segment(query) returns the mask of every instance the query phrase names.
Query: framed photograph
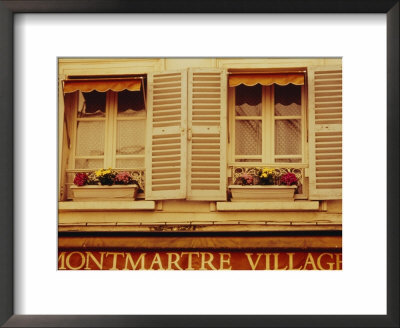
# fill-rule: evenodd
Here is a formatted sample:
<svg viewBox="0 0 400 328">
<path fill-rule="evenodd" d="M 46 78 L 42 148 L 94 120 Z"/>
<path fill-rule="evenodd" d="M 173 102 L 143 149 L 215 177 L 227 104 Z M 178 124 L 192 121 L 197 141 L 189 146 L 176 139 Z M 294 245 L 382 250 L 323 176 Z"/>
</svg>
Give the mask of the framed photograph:
<svg viewBox="0 0 400 328">
<path fill-rule="evenodd" d="M 297 2 L 246 5 L 251 15 L 192 15 L 199 12 L 244 12 L 238 2 L 212 9 L 194 8 L 189 13 L 168 15 L 182 10 L 178 3 L 156 10 L 166 15 L 151 15 L 146 3 L 95 2 L 97 6 L 46 1 L 33 3 L 2 0 L 1 21 L 7 24 L 1 37 L 2 48 L 15 50 L 9 54 L 2 53 L 2 103 L 4 124 L 1 141 L 7 145 L 2 165 L 3 181 L 14 185 L 14 194 L 3 187 L 2 260 L 1 292 L 5 295 L 1 322 L 6 326 L 49 326 L 63 324 L 70 326 L 133 326 L 170 324 L 185 326 L 195 324 L 222 325 L 231 324 L 278 326 L 318 325 L 357 325 L 396 326 L 398 322 L 397 240 L 398 210 L 393 199 L 398 196 L 398 137 L 398 96 L 393 87 L 398 86 L 398 2 L 371 3 L 369 15 L 354 16 L 350 13 L 368 13 L 352 3 L 338 9 L 336 2 L 314 3 L 293 11 Z M 373 147 L 374 169 L 361 160 Z M 342 12 L 342 15 L 310 15 Z"/>
</svg>

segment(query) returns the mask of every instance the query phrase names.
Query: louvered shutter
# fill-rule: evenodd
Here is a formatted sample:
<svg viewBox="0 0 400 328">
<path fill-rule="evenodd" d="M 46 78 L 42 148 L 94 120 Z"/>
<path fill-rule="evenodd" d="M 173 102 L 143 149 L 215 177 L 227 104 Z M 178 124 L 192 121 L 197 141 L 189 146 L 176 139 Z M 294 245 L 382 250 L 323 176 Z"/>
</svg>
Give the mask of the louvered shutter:
<svg viewBox="0 0 400 328">
<path fill-rule="evenodd" d="M 153 73 L 148 76 L 148 104 L 146 150 L 146 178 L 145 193 L 146 199 L 152 200 L 169 199 L 180 199 L 186 197 L 186 172 L 187 150 L 187 140 L 186 136 L 187 128 L 187 71 Z"/>
<path fill-rule="evenodd" d="M 309 175 L 309 189 L 310 199 L 319 200 L 342 199 L 342 71 L 340 66 L 336 67 L 328 67 L 309 67 L 308 72 L 309 114 L 309 162 L 310 166 Z"/>
<path fill-rule="evenodd" d="M 188 192 L 187 199 L 196 200 L 226 200 L 227 196 L 226 191 L 226 172 L 227 168 L 226 155 L 227 133 L 227 119 L 226 115 L 227 107 L 227 80 L 225 71 L 217 69 L 189 69 L 188 97 Z"/>
</svg>

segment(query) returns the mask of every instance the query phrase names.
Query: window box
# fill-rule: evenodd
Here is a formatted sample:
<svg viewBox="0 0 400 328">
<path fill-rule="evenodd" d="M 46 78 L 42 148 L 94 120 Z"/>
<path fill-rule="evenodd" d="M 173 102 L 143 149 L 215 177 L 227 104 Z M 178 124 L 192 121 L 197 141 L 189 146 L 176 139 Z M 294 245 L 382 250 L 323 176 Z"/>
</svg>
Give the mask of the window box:
<svg viewBox="0 0 400 328">
<path fill-rule="evenodd" d="M 287 201 L 294 201 L 294 194 L 297 186 L 293 185 L 292 186 L 280 185 L 244 185 L 246 186 L 238 185 L 230 185 L 229 188 L 232 194 L 232 201 L 258 201 L 256 202 L 264 201 L 280 201 L 278 202 Z"/>
<path fill-rule="evenodd" d="M 129 185 L 113 185 L 109 186 L 105 185 L 94 185 L 76 186 L 74 185 L 70 187 L 72 192 L 74 201 L 102 200 L 135 200 L 138 190 L 138 185 L 134 184 Z"/>
</svg>

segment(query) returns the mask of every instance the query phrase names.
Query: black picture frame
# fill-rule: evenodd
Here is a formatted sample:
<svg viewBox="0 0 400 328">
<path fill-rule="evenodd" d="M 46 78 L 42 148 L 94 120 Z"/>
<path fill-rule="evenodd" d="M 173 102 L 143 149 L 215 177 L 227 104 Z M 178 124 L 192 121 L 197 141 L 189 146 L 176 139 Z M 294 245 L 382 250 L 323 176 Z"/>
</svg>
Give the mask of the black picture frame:
<svg viewBox="0 0 400 328">
<path fill-rule="evenodd" d="M 0 200 L 2 212 L 0 223 L 0 323 L 6 327 L 139 327 L 161 326 L 192 327 L 203 326 L 260 327 L 399 327 L 399 169 L 399 0 L 274 0 L 270 1 L 250 0 L 215 1 L 211 0 L 194 1 L 176 0 L 169 1 L 161 0 L 140 1 L 108 0 L 79 1 L 69 0 L 40 0 L 36 1 L 0 0 L 0 109 L 1 113 L 0 126 L 0 145 L 2 152 L 0 159 Z M 318 315 L 314 316 L 302 315 L 280 316 L 276 315 L 204 316 L 200 315 L 192 316 L 158 316 L 154 315 L 138 316 L 43 315 L 14 315 L 13 242 L 13 175 L 14 171 L 13 148 L 13 44 L 14 13 L 122 13 L 128 13 L 385 13 L 387 18 L 387 172 L 391 173 L 387 181 L 387 315 Z"/>
</svg>

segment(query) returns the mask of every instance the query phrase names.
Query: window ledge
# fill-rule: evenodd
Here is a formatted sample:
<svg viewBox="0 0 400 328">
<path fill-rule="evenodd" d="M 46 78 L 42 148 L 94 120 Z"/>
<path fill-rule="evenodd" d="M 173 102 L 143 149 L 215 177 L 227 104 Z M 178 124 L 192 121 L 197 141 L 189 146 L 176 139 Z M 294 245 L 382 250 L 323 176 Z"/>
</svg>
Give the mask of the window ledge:
<svg viewBox="0 0 400 328">
<path fill-rule="evenodd" d="M 296 211 L 300 210 L 307 211 L 317 211 L 319 208 L 319 201 L 295 201 L 291 202 L 217 202 L 216 205 L 217 211 Z"/>
<path fill-rule="evenodd" d="M 75 201 L 59 202 L 59 211 L 84 211 L 99 210 L 103 211 L 126 210 L 126 211 L 133 210 L 155 210 L 155 201 L 142 201 L 100 201 L 102 202 L 94 201 L 85 201 L 79 202 Z"/>
</svg>

